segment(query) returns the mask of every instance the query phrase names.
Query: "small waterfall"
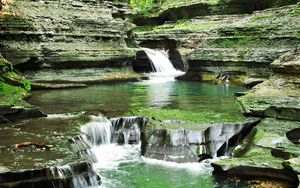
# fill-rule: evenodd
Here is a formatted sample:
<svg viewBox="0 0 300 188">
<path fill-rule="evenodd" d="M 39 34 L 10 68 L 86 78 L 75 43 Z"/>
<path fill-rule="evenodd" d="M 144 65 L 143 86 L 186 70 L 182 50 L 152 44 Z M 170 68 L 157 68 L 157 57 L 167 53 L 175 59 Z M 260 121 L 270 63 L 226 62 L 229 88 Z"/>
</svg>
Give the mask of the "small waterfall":
<svg viewBox="0 0 300 188">
<path fill-rule="evenodd" d="M 147 122 L 147 120 L 146 119 L 142 117 L 132 116 L 133 117 L 128 117 L 114 118 L 110 119 L 111 122 L 113 126 L 114 134 L 114 142 L 128 144 L 139 144 L 140 142 L 140 130 Z"/>
<path fill-rule="evenodd" d="M 91 138 L 94 145 L 106 144 L 110 144 L 111 143 L 112 129 L 112 125 L 110 121 L 104 117 L 100 116 L 91 116 L 92 121 L 81 127 L 81 132 L 85 133 L 87 135 Z"/>
<path fill-rule="evenodd" d="M 99 175 L 97 174 L 90 163 L 83 162 L 81 163 L 77 163 L 62 165 L 64 166 L 53 167 L 50 169 L 52 176 L 59 179 L 61 181 L 53 181 L 53 187 L 68 187 L 81 188 L 94 187 L 98 187 L 101 182 Z"/>
<path fill-rule="evenodd" d="M 168 54 L 166 51 L 162 50 L 154 50 L 152 49 L 144 48 L 145 53 L 147 54 L 148 58 L 151 63 L 152 68 L 154 72 L 149 76 L 160 77 L 173 77 L 173 78 L 184 74 L 184 72 L 180 71 L 175 69 L 172 63 L 169 59 Z"/>
</svg>

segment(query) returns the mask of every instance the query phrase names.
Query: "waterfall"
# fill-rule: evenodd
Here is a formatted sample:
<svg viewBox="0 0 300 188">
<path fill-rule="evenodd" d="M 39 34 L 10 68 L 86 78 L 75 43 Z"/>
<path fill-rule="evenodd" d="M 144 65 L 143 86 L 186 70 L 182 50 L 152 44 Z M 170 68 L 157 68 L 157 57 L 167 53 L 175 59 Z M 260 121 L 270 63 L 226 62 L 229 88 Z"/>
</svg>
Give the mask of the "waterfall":
<svg viewBox="0 0 300 188">
<path fill-rule="evenodd" d="M 80 163 L 75 163 L 67 164 L 62 166 L 52 167 L 50 169 L 51 174 L 50 177 L 52 175 L 56 181 L 52 182 L 53 187 L 66 187 L 81 188 L 94 187 L 98 187 L 101 182 L 99 176 L 93 168 L 91 164 L 86 162 L 82 162 Z"/>
<path fill-rule="evenodd" d="M 106 144 L 110 144 L 111 142 L 111 138 L 112 132 L 111 134 L 112 128 L 112 126 L 110 121 L 104 117 L 100 116 L 91 116 L 92 120 L 92 121 L 81 127 L 81 132 L 85 133 L 87 135 L 91 138 L 94 145 Z"/>
<path fill-rule="evenodd" d="M 147 55 L 152 67 L 152 68 L 154 72 L 149 76 L 160 77 L 173 77 L 173 78 L 184 74 L 184 72 L 180 71 L 175 69 L 172 63 L 169 59 L 168 54 L 166 51 L 162 50 L 156 50 L 145 48 L 144 49 L 144 50 Z"/>
</svg>

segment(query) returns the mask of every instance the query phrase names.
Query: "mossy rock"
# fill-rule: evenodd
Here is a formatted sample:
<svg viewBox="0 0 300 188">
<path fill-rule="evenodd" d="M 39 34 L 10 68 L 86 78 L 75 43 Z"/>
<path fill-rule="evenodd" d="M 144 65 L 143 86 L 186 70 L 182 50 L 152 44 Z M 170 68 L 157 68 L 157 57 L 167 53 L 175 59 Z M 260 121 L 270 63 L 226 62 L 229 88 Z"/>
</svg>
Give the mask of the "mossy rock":
<svg viewBox="0 0 300 188">
<path fill-rule="evenodd" d="M 212 164 L 216 174 L 230 175 L 242 177 L 263 178 L 261 177 L 268 178 L 281 179 L 289 182 L 295 185 L 299 183 L 297 175 L 298 173 L 298 158 L 300 155 L 300 146 L 294 144 L 288 140 L 285 136 L 288 131 L 296 127 L 300 127 L 300 123 L 295 121 L 278 120 L 271 118 L 267 118 L 257 125 L 254 132 L 252 132 L 250 136 L 242 142 L 241 146 L 236 149 L 235 153 L 239 153 L 237 150 L 244 149 L 241 155 L 235 155 L 236 157 L 215 162 Z"/>
</svg>

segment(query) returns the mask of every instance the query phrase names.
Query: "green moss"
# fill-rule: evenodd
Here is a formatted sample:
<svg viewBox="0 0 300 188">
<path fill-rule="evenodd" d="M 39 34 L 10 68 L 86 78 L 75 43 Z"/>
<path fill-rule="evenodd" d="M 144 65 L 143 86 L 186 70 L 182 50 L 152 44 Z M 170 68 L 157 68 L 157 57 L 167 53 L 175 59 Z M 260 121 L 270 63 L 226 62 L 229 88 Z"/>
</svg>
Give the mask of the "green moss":
<svg viewBox="0 0 300 188">
<path fill-rule="evenodd" d="M 24 102 L 22 100 L 27 94 L 27 92 L 23 88 L 15 86 L 13 86 L 3 82 L 4 81 L 0 81 L 0 103 L 10 105 L 18 105 Z"/>
<path fill-rule="evenodd" d="M 187 111 L 176 109 L 168 109 L 148 108 L 140 108 L 127 114 L 125 115 L 138 115 L 146 117 L 152 117 L 158 120 L 164 121 L 165 120 L 169 120 L 182 121 L 186 123 L 220 123 L 239 122 L 243 121 L 246 119 L 243 117 L 233 117 L 232 115 L 225 113 L 217 113 L 212 111 L 202 112 L 195 112 Z"/>
<path fill-rule="evenodd" d="M 138 12 L 145 12 L 149 11 L 153 8 L 155 1 L 156 0 L 130 0 L 130 4 L 133 9 L 137 9 Z"/>
<path fill-rule="evenodd" d="M 31 85 L 29 81 L 30 80 L 25 80 L 24 83 L 24 88 L 26 91 L 30 91 L 31 89 Z"/>
<path fill-rule="evenodd" d="M 28 95 L 28 91 L 30 91 L 30 85 L 29 81 L 24 79 L 24 78 L 13 71 L 13 68 L 11 64 L 6 60 L 0 56 L 0 69 L 1 73 L 0 78 L 0 104 L 11 105 L 9 106 L 16 105 L 26 105 L 26 104 L 23 100 L 24 97 Z M 20 86 L 14 86 L 5 82 L 7 80 L 11 80 L 17 83 L 20 83 Z"/>
</svg>

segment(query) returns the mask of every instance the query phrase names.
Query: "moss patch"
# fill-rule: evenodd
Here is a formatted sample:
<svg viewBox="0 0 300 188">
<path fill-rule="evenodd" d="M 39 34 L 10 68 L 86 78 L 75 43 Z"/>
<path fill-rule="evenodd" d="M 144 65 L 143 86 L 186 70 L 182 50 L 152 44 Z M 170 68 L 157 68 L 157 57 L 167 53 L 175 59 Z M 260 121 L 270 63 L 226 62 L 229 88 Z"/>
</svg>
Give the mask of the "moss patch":
<svg viewBox="0 0 300 188">
<path fill-rule="evenodd" d="M 0 78 L 0 104 L 5 105 L 14 106 L 12 105 L 28 106 L 28 104 L 27 103 L 23 101 L 23 98 L 27 96 L 31 88 L 30 83 L 30 82 L 19 75 L 15 72 L 14 73 L 13 68 L 11 64 L 6 60 L 0 56 L 0 69 L 1 73 Z M 15 84 L 17 85 L 15 86 L 7 82 L 11 82 Z"/>
<path fill-rule="evenodd" d="M 195 112 L 187 111 L 176 109 L 168 109 L 148 108 L 141 108 L 133 112 L 130 113 L 132 114 L 139 115 L 147 117 L 153 117 L 159 120 L 175 120 L 187 122 L 192 123 L 214 123 L 239 122 L 245 120 L 245 118 L 243 117 L 233 117 L 232 115 L 225 113 L 217 113 L 212 111 L 202 112 Z"/>
</svg>

